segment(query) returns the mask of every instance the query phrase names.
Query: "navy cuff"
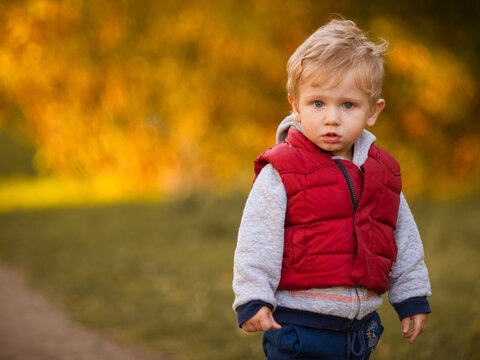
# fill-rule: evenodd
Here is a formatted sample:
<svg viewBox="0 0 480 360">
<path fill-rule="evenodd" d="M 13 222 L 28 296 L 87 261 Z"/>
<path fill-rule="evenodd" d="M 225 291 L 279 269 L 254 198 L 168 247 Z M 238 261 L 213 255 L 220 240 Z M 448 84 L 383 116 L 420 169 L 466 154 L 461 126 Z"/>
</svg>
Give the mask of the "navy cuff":
<svg viewBox="0 0 480 360">
<path fill-rule="evenodd" d="M 406 317 L 411 316 L 416 314 L 427 313 L 431 313 L 431 309 L 428 300 L 424 297 L 413 297 L 398 303 L 392 305 L 396 311 L 398 315 L 400 320 L 404 319 Z"/>
<path fill-rule="evenodd" d="M 238 326 L 241 327 L 241 325 L 252 317 L 264 306 L 266 306 L 273 310 L 273 306 L 270 304 L 260 300 L 254 300 L 247 303 L 236 308 Z"/>
</svg>

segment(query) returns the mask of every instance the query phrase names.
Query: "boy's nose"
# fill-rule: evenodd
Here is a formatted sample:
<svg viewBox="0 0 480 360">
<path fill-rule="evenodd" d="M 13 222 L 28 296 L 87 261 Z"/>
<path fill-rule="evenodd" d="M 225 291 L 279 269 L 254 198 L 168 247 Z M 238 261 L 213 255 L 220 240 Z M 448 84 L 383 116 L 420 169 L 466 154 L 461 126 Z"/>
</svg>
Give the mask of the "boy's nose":
<svg viewBox="0 0 480 360">
<path fill-rule="evenodd" d="M 338 110 L 334 108 L 328 108 L 326 112 L 325 113 L 325 120 L 324 118 L 325 125 L 339 125 L 340 121 L 340 118 Z"/>
</svg>

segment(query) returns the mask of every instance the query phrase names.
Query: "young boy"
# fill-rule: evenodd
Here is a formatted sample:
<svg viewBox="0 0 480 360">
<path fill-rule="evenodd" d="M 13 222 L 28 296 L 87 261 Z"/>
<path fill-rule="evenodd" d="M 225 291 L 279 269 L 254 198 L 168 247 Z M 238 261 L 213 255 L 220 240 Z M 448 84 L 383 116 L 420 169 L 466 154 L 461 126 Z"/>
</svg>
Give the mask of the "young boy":
<svg viewBox="0 0 480 360">
<path fill-rule="evenodd" d="M 381 294 L 388 291 L 388 298 L 399 315 L 403 336 L 412 342 L 424 331 L 430 307 L 426 297 L 431 295 L 428 273 L 424 261 L 422 243 L 414 220 L 401 190 L 400 168 L 394 158 L 385 151 L 373 145 L 375 136 L 363 128 L 373 125 L 386 103 L 380 96 L 383 77 L 383 55 L 386 45 L 372 43 L 352 21 L 332 20 L 310 36 L 289 59 L 287 90 L 293 113 L 280 124 L 277 134 L 277 145 L 266 151 L 255 160 L 256 178 L 246 203 L 240 227 L 235 255 L 233 286 L 236 296 L 233 306 L 237 312 L 239 325 L 245 332 L 264 331 L 263 346 L 267 359 L 368 359 L 384 329 L 376 312 L 382 303 Z"/>
</svg>

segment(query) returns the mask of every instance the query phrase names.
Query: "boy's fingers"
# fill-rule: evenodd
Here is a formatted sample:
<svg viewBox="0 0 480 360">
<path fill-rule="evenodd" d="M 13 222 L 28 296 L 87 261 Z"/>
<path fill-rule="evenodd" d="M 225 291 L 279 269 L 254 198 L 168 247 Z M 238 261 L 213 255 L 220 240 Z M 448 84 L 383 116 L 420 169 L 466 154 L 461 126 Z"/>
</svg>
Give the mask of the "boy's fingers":
<svg viewBox="0 0 480 360">
<path fill-rule="evenodd" d="M 281 327 L 274 319 L 272 313 L 269 311 L 267 311 L 259 317 L 258 320 L 255 325 L 256 331 L 266 331 L 272 328 L 276 329 L 280 329 Z"/>
<path fill-rule="evenodd" d="M 402 320 L 402 333 L 404 338 L 410 338 L 409 343 L 413 343 L 419 335 L 425 331 L 426 325 L 426 316 L 415 315 L 417 316 L 407 317 Z M 413 328 L 410 327 L 413 320 Z"/>
<path fill-rule="evenodd" d="M 277 323 L 273 317 L 272 313 L 270 313 L 269 316 L 271 323 L 271 327 L 278 330 L 279 329 L 281 329 L 281 325 Z"/>
<path fill-rule="evenodd" d="M 253 327 L 251 326 L 249 322 L 244 322 L 246 323 L 242 324 L 241 328 L 246 332 L 253 332 L 255 331 Z"/>
<path fill-rule="evenodd" d="M 272 326 L 271 320 L 270 319 L 268 315 L 264 316 L 262 316 L 259 320 L 258 324 L 259 328 L 259 330 L 265 331 L 270 329 Z"/>
<path fill-rule="evenodd" d="M 281 327 L 274 319 L 270 309 L 267 307 L 263 307 L 258 311 L 256 315 L 242 324 L 241 328 L 246 332 L 266 331 L 272 328 L 276 329 L 280 329 Z"/>
<path fill-rule="evenodd" d="M 403 337 L 410 337 L 411 335 L 410 326 L 411 318 L 409 317 L 405 317 L 407 318 L 402 319 L 401 324 L 402 322 L 402 331 Z"/>
<path fill-rule="evenodd" d="M 272 327 L 273 328 L 278 330 L 282 328 L 280 324 L 279 324 L 275 321 L 274 320 Z"/>
<path fill-rule="evenodd" d="M 410 343 L 414 343 L 414 342 L 418 336 L 422 332 L 420 328 L 415 328 L 414 327 L 413 332 L 409 341 Z"/>
<path fill-rule="evenodd" d="M 413 333 L 412 337 L 410 339 L 410 343 L 413 343 L 420 334 L 424 332 L 426 325 L 426 321 L 423 319 L 419 317 L 415 317 L 413 320 L 413 327 L 414 325 Z"/>
</svg>

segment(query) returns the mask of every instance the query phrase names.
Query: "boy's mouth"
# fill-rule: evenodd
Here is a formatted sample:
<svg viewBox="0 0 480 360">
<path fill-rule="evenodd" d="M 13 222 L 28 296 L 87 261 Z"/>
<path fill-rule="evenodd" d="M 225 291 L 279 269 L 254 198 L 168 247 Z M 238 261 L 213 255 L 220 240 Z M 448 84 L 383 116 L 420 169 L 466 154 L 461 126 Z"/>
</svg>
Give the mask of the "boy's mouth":
<svg viewBox="0 0 480 360">
<path fill-rule="evenodd" d="M 325 142 L 330 143 L 335 143 L 339 141 L 340 140 L 340 136 L 338 134 L 331 132 L 324 134 L 322 137 Z"/>
</svg>

